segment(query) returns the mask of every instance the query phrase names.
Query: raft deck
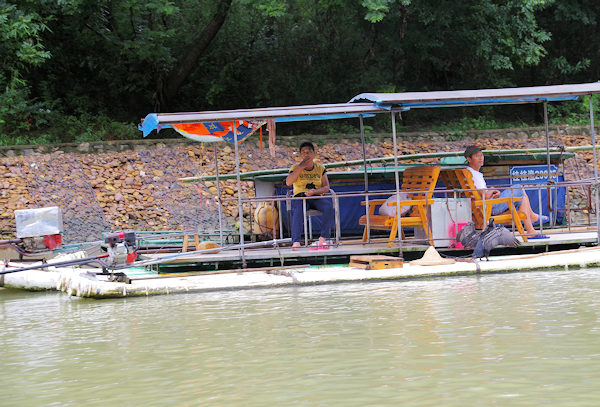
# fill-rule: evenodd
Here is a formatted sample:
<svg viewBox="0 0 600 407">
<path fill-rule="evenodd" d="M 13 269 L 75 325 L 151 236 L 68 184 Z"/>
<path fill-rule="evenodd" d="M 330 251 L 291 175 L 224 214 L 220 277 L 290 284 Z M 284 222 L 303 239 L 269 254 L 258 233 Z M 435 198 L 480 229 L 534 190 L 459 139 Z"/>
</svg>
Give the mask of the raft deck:
<svg viewBox="0 0 600 407">
<path fill-rule="evenodd" d="M 393 247 L 389 248 L 387 238 L 372 239 L 371 243 L 366 244 L 359 240 L 344 240 L 338 245 L 331 245 L 329 249 L 321 250 L 312 250 L 308 247 L 302 247 L 295 250 L 288 246 L 246 249 L 245 256 L 248 263 L 272 266 L 280 266 L 307 261 L 318 262 L 325 264 L 332 264 L 338 259 L 346 258 L 352 255 L 363 255 L 376 254 L 398 256 L 399 251 L 398 242 L 395 242 Z M 556 247 L 573 245 L 594 245 L 598 239 L 597 231 L 586 228 L 573 229 L 569 231 L 565 229 L 551 229 L 543 232 L 547 239 L 530 239 L 525 243 L 521 237 L 517 238 L 521 243 L 521 248 L 532 248 L 540 247 L 546 250 L 551 250 Z M 240 263 L 240 250 L 224 250 L 217 253 L 210 253 L 190 254 L 161 263 L 163 266 L 172 267 L 196 266 L 203 265 L 207 267 L 217 269 L 221 263 Z M 429 246 L 428 243 L 403 241 L 402 250 L 406 258 L 418 258 Z M 162 253 L 151 254 L 147 253 L 142 255 L 143 259 L 159 261 L 166 254 Z M 437 248 L 440 253 L 446 253 L 450 256 L 456 255 L 457 249 Z"/>
<path fill-rule="evenodd" d="M 252 249 L 252 255 L 264 258 L 268 255 L 273 256 L 277 253 L 276 266 L 257 269 L 227 270 L 204 272 L 159 274 L 147 268 L 134 268 L 119 270 L 126 274 L 127 282 L 111 282 L 108 275 L 99 275 L 101 269 L 76 267 L 52 268 L 48 271 L 33 270 L 1 275 L 0 286 L 32 290 L 59 290 L 77 297 L 102 298 L 139 296 L 225 290 L 275 287 L 293 285 L 306 285 L 435 277 L 546 269 L 564 269 L 600 266 L 600 247 L 583 247 L 587 245 L 596 245 L 598 235 L 594 230 L 577 233 L 550 234 L 547 240 L 531 240 L 522 245 L 540 251 L 571 245 L 582 246 L 573 249 L 504 256 L 490 256 L 490 261 L 474 261 L 469 258 L 457 258 L 454 264 L 415 265 L 406 260 L 402 267 L 368 270 L 348 266 L 348 262 L 336 265 L 312 265 L 306 264 L 310 257 L 325 256 L 332 258 L 370 253 L 393 255 L 397 248 L 387 248 L 387 242 L 366 245 L 358 244 L 345 244 L 325 250 L 311 251 L 305 248 L 293 252 L 290 248 L 270 249 Z M 238 251 L 233 249 L 232 253 L 224 253 L 197 255 L 185 261 L 209 262 L 222 261 L 229 256 L 239 258 Z M 280 256 L 287 260 L 296 259 L 297 265 L 279 265 Z M 410 249 L 424 251 L 428 246 L 414 247 Z M 11 264 L 14 268 L 20 265 Z"/>
</svg>

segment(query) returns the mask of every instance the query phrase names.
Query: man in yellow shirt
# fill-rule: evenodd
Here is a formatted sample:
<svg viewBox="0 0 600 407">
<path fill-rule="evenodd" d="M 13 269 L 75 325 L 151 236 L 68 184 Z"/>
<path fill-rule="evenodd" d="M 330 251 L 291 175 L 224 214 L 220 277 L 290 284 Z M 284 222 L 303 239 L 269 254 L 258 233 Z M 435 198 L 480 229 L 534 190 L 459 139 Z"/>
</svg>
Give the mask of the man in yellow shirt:
<svg viewBox="0 0 600 407">
<path fill-rule="evenodd" d="M 322 164 L 314 162 L 315 156 L 314 145 L 310 142 L 305 142 L 300 145 L 300 157 L 302 161 L 293 165 L 286 179 L 286 186 L 293 186 L 293 197 L 309 197 L 322 195 L 330 190 L 329 183 L 325 168 Z M 307 209 L 315 209 L 322 212 L 321 228 L 319 240 L 313 244 L 317 248 L 327 248 L 327 239 L 329 239 L 332 225 L 334 220 L 334 213 L 331 199 L 326 198 L 306 199 Z M 291 200 L 291 225 L 293 248 L 301 247 L 301 236 L 303 229 L 304 222 L 303 215 L 303 200 Z"/>
</svg>

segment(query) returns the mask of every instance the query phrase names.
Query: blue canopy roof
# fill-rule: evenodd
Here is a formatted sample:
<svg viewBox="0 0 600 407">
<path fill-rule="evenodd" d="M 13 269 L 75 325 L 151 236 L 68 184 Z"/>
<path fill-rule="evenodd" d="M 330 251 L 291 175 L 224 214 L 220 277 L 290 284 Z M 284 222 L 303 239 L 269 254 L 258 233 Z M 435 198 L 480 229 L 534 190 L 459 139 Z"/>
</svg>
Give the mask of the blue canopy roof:
<svg viewBox="0 0 600 407">
<path fill-rule="evenodd" d="M 207 123 L 237 120 L 255 121 L 269 119 L 273 119 L 277 122 L 304 121 L 348 118 L 361 116 L 368 117 L 376 113 L 385 112 L 385 110 L 371 103 L 341 103 L 337 104 L 310 105 L 283 107 L 229 110 L 217 111 L 171 113 L 151 113 L 146 116 L 138 127 L 145 137 L 153 131 L 175 124 L 196 123 Z"/>
<path fill-rule="evenodd" d="M 446 107 L 509 104 L 537 103 L 548 101 L 561 101 L 577 99 L 578 96 L 600 93 L 600 82 L 593 83 L 512 88 L 468 90 L 390 93 L 362 93 L 351 99 L 348 103 L 371 103 L 387 110 L 407 110 L 413 108 L 425 108 Z"/>
<path fill-rule="evenodd" d="M 146 116 L 138 127 L 145 137 L 153 131 L 172 124 L 205 123 L 239 120 L 253 121 L 271 119 L 277 122 L 318 120 L 364 116 L 364 117 L 379 113 L 407 110 L 413 108 L 425 108 L 503 104 L 539 103 L 546 101 L 561 101 L 575 99 L 579 96 L 600 93 L 600 81 L 591 83 L 511 88 L 467 90 L 393 93 L 363 93 L 354 97 L 347 103 L 265 108 L 175 113 L 152 113 Z"/>
</svg>

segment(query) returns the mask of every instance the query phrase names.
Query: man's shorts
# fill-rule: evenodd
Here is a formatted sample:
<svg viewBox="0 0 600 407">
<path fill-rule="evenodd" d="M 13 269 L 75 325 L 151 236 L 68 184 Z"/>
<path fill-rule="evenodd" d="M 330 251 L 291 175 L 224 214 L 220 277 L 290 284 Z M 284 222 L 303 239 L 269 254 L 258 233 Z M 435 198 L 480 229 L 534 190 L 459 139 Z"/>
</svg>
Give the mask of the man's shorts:
<svg viewBox="0 0 600 407">
<path fill-rule="evenodd" d="M 522 198 L 525 191 L 521 188 L 510 189 L 509 188 L 501 191 L 499 198 L 513 197 L 517 198 Z M 504 203 L 498 203 L 493 205 L 491 214 L 495 216 L 507 211 L 509 208 L 508 203 L 502 202 Z M 523 199 L 513 202 L 516 209 L 519 210 L 522 200 Z"/>
</svg>

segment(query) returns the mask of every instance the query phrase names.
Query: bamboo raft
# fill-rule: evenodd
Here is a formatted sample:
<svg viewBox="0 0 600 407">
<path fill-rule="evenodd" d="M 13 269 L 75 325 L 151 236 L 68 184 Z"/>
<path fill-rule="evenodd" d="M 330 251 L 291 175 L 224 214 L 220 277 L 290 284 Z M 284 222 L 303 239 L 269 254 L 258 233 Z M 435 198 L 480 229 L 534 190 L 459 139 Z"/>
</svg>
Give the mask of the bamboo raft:
<svg viewBox="0 0 600 407">
<path fill-rule="evenodd" d="M 575 249 L 529 254 L 490 257 L 490 261 L 476 261 L 458 258 L 454 264 L 441 264 L 419 265 L 414 262 L 391 261 L 380 256 L 359 256 L 362 264 L 344 264 L 332 266 L 313 266 L 305 264 L 207 272 L 158 274 L 140 268 L 121 270 L 127 278 L 110 282 L 111 275 L 99 274 L 101 269 L 73 267 L 55 268 L 49 271 L 31 270 L 0 276 L 0 286 L 32 290 L 58 290 L 73 296 L 99 299 L 229 290 L 267 288 L 287 286 L 302 286 L 357 282 L 373 282 L 385 280 L 404 280 L 474 275 L 494 273 L 534 271 L 539 270 L 566 270 L 600 266 L 600 247 L 580 247 Z M 545 245 L 564 243 L 565 234 L 550 236 Z M 591 242 L 597 237 L 595 232 L 589 232 L 587 237 Z M 582 240 L 582 234 L 577 234 L 577 240 Z M 365 263 L 374 266 L 365 268 Z M 382 266 L 386 262 L 390 264 Z"/>
</svg>

